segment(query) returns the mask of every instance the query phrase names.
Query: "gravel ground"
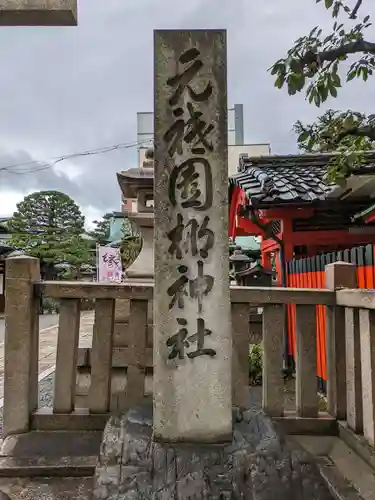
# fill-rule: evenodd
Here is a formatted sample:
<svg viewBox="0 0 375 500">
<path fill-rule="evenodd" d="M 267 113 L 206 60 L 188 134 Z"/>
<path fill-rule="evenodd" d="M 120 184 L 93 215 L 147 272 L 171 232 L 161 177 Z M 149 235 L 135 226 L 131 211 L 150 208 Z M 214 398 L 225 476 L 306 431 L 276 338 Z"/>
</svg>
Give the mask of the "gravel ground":
<svg viewBox="0 0 375 500">
<path fill-rule="evenodd" d="M 39 383 L 39 407 L 43 408 L 44 407 L 48 407 L 48 408 L 52 407 L 53 394 L 54 386 L 54 372 Z"/>
<path fill-rule="evenodd" d="M 39 384 L 39 407 L 52 407 L 53 394 L 54 386 L 54 372 L 51 375 L 42 380 Z M 3 407 L 0 410 L 0 438 L 2 434 L 3 418 Z"/>
</svg>

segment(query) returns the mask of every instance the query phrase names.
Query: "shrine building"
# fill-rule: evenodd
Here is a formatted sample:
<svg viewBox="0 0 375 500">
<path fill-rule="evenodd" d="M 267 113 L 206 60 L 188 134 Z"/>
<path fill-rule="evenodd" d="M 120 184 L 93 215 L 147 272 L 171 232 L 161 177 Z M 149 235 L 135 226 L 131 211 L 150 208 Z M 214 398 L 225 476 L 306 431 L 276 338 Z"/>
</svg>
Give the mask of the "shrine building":
<svg viewBox="0 0 375 500">
<path fill-rule="evenodd" d="M 313 256 L 323 253 L 341 250 L 375 242 L 375 153 L 368 153 L 361 167 L 355 169 L 351 175 L 337 184 L 329 184 L 326 180 L 328 164 L 333 154 L 320 154 L 255 157 L 240 154 L 238 173 L 232 176 L 229 183 L 229 202 L 230 206 L 229 235 L 233 240 L 240 236 L 261 236 L 262 265 L 266 268 L 276 267 L 278 285 L 287 286 L 286 279 L 285 263 L 293 259 Z"/>
</svg>

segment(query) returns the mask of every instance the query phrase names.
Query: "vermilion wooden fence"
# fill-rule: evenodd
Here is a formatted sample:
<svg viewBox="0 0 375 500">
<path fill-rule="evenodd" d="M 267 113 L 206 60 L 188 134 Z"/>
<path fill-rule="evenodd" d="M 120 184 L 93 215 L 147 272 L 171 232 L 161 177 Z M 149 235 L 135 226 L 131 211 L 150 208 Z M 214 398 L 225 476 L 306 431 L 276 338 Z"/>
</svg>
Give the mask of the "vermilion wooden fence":
<svg viewBox="0 0 375 500">
<path fill-rule="evenodd" d="M 358 287 L 368 289 L 375 288 L 375 246 L 371 244 L 368 245 L 324 254 L 313 257 L 292 260 L 287 263 L 287 283 L 289 287 L 300 288 L 325 288 L 325 267 L 327 264 L 339 261 L 344 261 L 352 263 L 357 266 L 357 279 Z M 326 307 L 318 304 L 317 309 L 317 375 L 319 388 L 325 392 L 326 377 Z M 294 361 L 296 353 L 296 313 L 294 305 L 288 305 L 288 354 Z"/>
</svg>

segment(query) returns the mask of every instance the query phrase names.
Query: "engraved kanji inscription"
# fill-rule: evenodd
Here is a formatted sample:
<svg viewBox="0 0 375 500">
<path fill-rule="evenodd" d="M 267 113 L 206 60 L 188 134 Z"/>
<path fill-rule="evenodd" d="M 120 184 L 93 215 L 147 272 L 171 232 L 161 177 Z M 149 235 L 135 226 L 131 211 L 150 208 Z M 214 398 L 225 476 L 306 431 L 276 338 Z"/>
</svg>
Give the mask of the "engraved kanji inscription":
<svg viewBox="0 0 375 500">
<path fill-rule="evenodd" d="M 166 344 L 170 351 L 168 359 L 174 359 L 178 357 L 181 360 L 185 358 L 185 351 L 188 358 L 193 359 L 202 356 L 207 356 L 214 357 L 217 352 L 213 349 L 205 347 L 205 337 L 211 335 L 212 331 L 205 327 L 205 320 L 202 318 L 197 318 L 197 332 L 189 336 L 187 327 L 188 323 L 185 318 L 177 318 L 177 322 L 180 327 L 176 334 L 167 339 Z M 194 351 L 186 352 L 189 348 L 196 343 L 196 348 Z"/>
<path fill-rule="evenodd" d="M 212 290 L 214 283 L 214 277 L 208 275 L 204 275 L 204 265 L 203 261 L 198 261 L 198 273 L 196 278 L 190 281 L 189 286 L 190 298 L 196 298 L 198 302 L 198 313 L 201 314 L 203 307 L 203 297 L 207 295 Z"/>
<path fill-rule="evenodd" d="M 184 297 L 188 296 L 187 285 L 189 282 L 189 280 L 185 273 L 189 272 L 187 266 L 182 265 L 178 267 L 178 271 L 182 274 L 168 289 L 167 292 L 172 299 L 169 305 L 169 309 L 172 309 L 175 304 L 177 303 L 179 309 L 184 309 Z"/>
<path fill-rule="evenodd" d="M 174 359 L 177 357 L 180 359 L 184 359 L 185 355 L 185 348 L 189 347 L 189 343 L 186 339 L 187 335 L 188 335 L 188 331 L 186 327 L 187 323 L 187 320 L 183 318 L 177 318 L 177 322 L 181 327 L 176 334 L 167 339 L 166 343 L 167 347 L 171 348 L 170 353 L 167 359 Z"/>
<path fill-rule="evenodd" d="M 199 59 L 200 53 L 198 49 L 194 48 L 191 48 L 182 53 L 179 59 L 179 63 L 184 67 L 184 70 L 167 80 L 167 85 L 174 89 L 174 92 L 169 100 L 169 104 L 173 107 L 177 105 L 185 89 L 187 88 L 191 99 L 197 102 L 202 102 L 207 101 L 212 94 L 213 89 L 211 81 L 210 83 L 209 81 L 203 91 L 199 92 L 195 91 L 191 86 L 192 81 L 203 67 L 203 62 Z"/>
<path fill-rule="evenodd" d="M 191 360 L 197 357 L 206 355 L 212 357 L 216 356 L 216 350 L 209 348 L 205 348 L 205 337 L 212 334 L 212 330 L 205 328 L 205 320 L 202 318 L 197 318 L 197 332 L 187 338 L 187 339 L 190 344 L 197 343 L 197 347 L 195 351 L 188 352 L 187 355 Z"/>
<path fill-rule="evenodd" d="M 211 167 L 207 159 L 200 157 L 193 157 L 184 161 L 179 165 L 174 167 L 170 176 L 169 183 L 169 200 L 174 207 L 179 202 L 182 208 L 193 208 L 198 211 L 203 211 L 208 209 L 212 206 L 213 194 L 213 185 Z"/>
<path fill-rule="evenodd" d="M 171 126 L 164 135 L 164 141 L 169 144 L 168 152 L 171 157 L 176 153 L 183 155 L 183 142 L 190 146 L 193 154 L 201 155 L 206 153 L 206 151 L 213 151 L 213 146 L 208 136 L 214 129 L 214 124 L 207 124 L 205 120 L 202 118 L 203 114 L 201 111 L 195 110 L 193 104 L 189 102 L 187 105 L 188 118 L 186 122 L 183 117 L 184 109 L 180 107 L 175 109 L 173 113 L 177 119 Z"/>
<path fill-rule="evenodd" d="M 214 285 L 215 279 L 213 276 L 207 275 L 204 274 L 204 264 L 201 260 L 197 262 L 198 270 L 197 275 L 194 279 L 187 276 L 188 272 L 187 266 L 183 265 L 178 266 L 178 270 L 181 275 L 167 290 L 168 295 L 171 297 L 171 301 L 169 305 L 169 309 L 172 309 L 177 302 L 177 304 L 179 309 L 184 309 L 185 303 L 183 298 L 188 297 L 197 299 L 198 305 L 198 313 L 201 314 L 203 307 L 203 299 L 212 289 Z"/>
<path fill-rule="evenodd" d="M 199 254 L 204 259 L 208 257 L 208 252 L 213 248 L 214 242 L 214 232 L 208 228 L 210 218 L 207 216 L 204 217 L 202 224 L 199 224 L 196 218 L 190 219 L 185 225 L 184 222 L 183 215 L 179 213 L 177 215 L 177 224 L 168 234 L 168 239 L 172 242 L 167 251 L 171 254 L 175 256 L 177 260 L 182 260 L 184 252 L 186 254 L 190 251 L 192 256 L 196 256 Z"/>
</svg>

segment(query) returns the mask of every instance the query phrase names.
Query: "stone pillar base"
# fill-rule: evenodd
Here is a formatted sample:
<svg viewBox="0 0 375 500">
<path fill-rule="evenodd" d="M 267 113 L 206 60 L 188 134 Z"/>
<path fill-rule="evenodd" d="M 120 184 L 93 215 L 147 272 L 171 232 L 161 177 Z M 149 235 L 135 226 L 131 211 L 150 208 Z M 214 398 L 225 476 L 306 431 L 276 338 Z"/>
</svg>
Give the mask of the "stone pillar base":
<svg viewBox="0 0 375 500">
<path fill-rule="evenodd" d="M 312 457 L 298 446 L 279 437 L 272 420 L 260 412 L 248 411 L 243 413 L 237 410 L 233 412 L 234 436 L 233 442 L 228 445 L 192 445 L 188 446 L 164 445 L 152 441 L 152 410 L 150 405 L 139 409 L 133 409 L 120 417 L 111 417 L 104 432 L 99 463 L 97 467 L 94 482 L 94 500 L 101 500 L 120 497 L 124 499 L 138 498 L 189 499 L 201 500 L 209 498 L 241 498 L 245 500 L 267 500 L 272 497 L 281 500 L 288 500 L 294 498 L 309 500 L 332 500 L 331 496 L 321 477 Z"/>
</svg>

